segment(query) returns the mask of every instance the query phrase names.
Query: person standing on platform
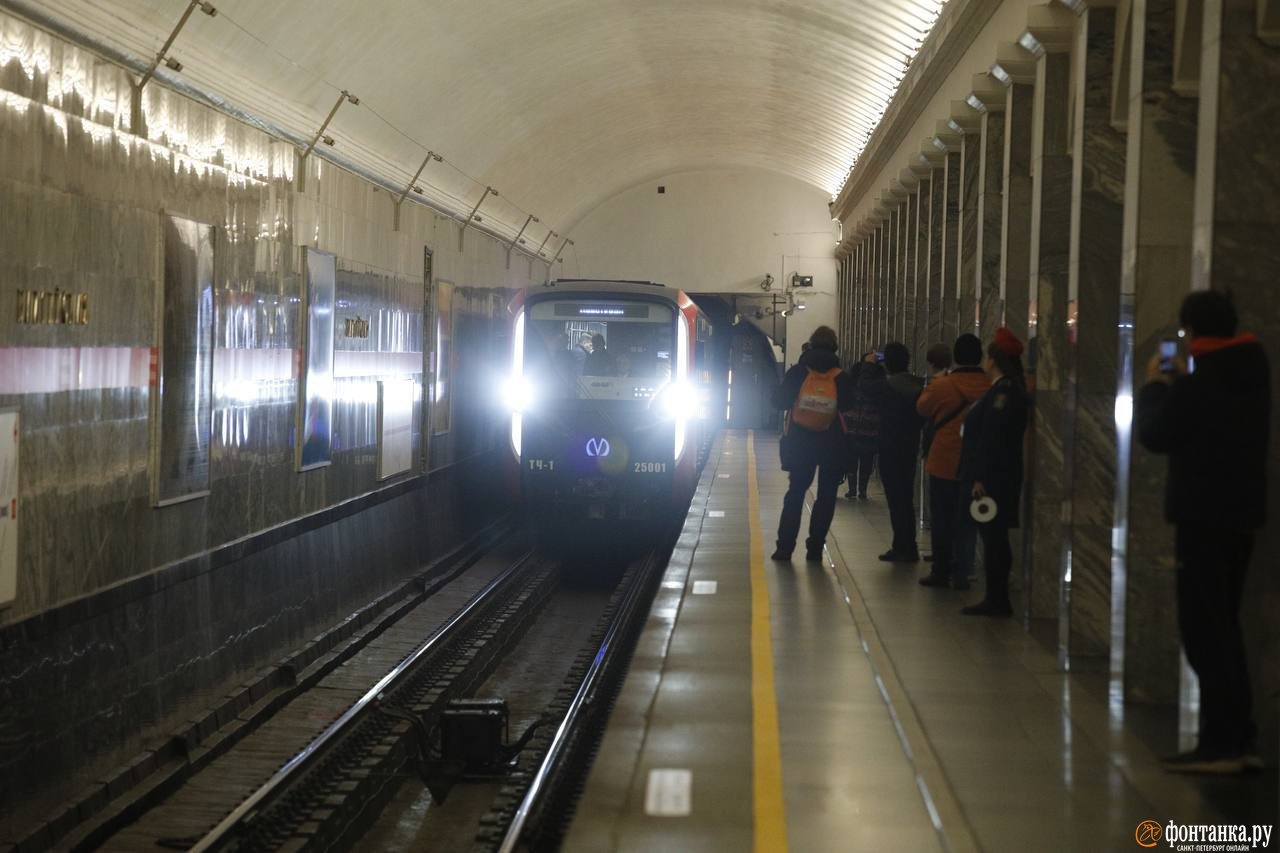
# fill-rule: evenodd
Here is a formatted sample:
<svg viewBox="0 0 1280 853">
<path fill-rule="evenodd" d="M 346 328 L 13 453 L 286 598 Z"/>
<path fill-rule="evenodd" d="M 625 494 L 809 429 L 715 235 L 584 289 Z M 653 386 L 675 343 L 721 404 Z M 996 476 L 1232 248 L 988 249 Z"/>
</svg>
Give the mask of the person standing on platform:
<svg viewBox="0 0 1280 853">
<path fill-rule="evenodd" d="M 855 393 L 853 406 L 846 418 L 847 439 L 849 450 L 849 465 L 847 499 L 868 500 L 867 490 L 874 464 L 878 441 L 879 421 L 879 407 L 860 393 Z M 855 387 L 863 364 L 861 359 L 850 367 L 849 374 L 851 382 Z M 862 360 L 868 355 L 875 355 L 871 352 L 863 354 Z"/>
<path fill-rule="evenodd" d="M 983 543 L 986 586 L 983 601 L 962 609 L 964 615 L 1012 616 L 1008 589 L 1012 563 L 1009 530 L 1018 527 L 1023 467 L 1023 442 L 1028 420 L 1029 403 L 1021 357 L 1024 346 L 1007 328 L 1000 327 L 988 347 L 985 368 L 992 381 L 991 387 L 969 410 L 963 421 L 960 475 L 962 502 L 988 497 L 995 502 L 995 516 L 977 525 Z"/>
<path fill-rule="evenodd" d="M 972 566 L 974 528 L 966 522 L 967 504 L 962 515 L 959 475 L 962 442 L 961 427 L 967 410 L 985 394 L 991 383 L 982 367 L 982 348 L 980 340 L 972 334 L 966 333 L 959 336 L 949 351 L 944 344 L 939 344 L 949 364 L 953 356 L 956 367 L 945 373 L 937 369 L 917 402 L 917 412 L 927 419 L 924 440 L 926 454 L 925 469 L 928 474 L 933 562 L 930 574 L 919 581 L 922 586 L 945 587 L 949 583 L 957 590 L 969 589 L 968 577 Z M 959 541 L 964 534 L 970 537 L 968 543 Z"/>
<path fill-rule="evenodd" d="M 885 345 L 882 367 L 874 353 L 865 358 L 859 376 L 858 391 L 880 406 L 880 419 L 878 448 L 880 473 L 890 514 L 893 538 L 890 550 L 879 556 L 881 561 L 911 563 L 919 560 L 916 538 L 916 519 L 913 496 L 922 422 L 915 405 L 923 387 L 923 380 L 907 372 L 910 356 L 904 344 L 893 342 Z"/>
<path fill-rule="evenodd" d="M 848 375 L 839 369 L 836 334 L 830 327 L 820 326 L 812 332 L 809 344 L 796 365 L 789 369 L 773 395 L 774 409 L 785 409 L 782 462 L 789 475 L 789 485 L 783 503 L 773 560 L 789 562 L 799 533 L 804 497 L 817 472 L 818 479 L 817 495 L 812 508 L 806 550 L 806 561 L 820 562 L 827 533 L 833 517 L 839 486 L 847 471 L 847 453 L 842 414 L 852 407 L 855 388 Z"/>
<path fill-rule="evenodd" d="M 1200 685 L 1199 739 L 1196 749 L 1164 761 L 1165 769 L 1172 772 L 1229 774 L 1262 767 L 1257 751 L 1252 697 L 1239 611 L 1256 529 L 1265 523 L 1271 400 L 1268 358 L 1253 334 L 1237 335 L 1237 315 L 1229 296 L 1215 291 L 1197 291 L 1184 298 L 1179 317 L 1193 359 L 1191 372 L 1180 359 L 1154 357 L 1147 369 L 1147 383 L 1138 394 L 1136 409 L 1137 438 L 1148 450 L 1169 455 L 1164 511 L 1175 530 L 1177 613 L 1182 645 Z"/>
</svg>

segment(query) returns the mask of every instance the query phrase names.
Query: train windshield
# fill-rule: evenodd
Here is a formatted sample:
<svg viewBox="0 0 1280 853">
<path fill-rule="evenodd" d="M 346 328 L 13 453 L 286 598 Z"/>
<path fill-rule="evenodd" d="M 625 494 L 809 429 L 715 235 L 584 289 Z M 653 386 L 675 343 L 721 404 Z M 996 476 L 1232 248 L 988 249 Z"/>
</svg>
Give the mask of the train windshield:
<svg viewBox="0 0 1280 853">
<path fill-rule="evenodd" d="M 547 396 L 599 400 L 647 400 L 670 380 L 675 360 L 674 311 L 667 305 L 632 301 L 576 300 L 536 302 L 527 309 L 524 361 L 524 373 L 532 385 Z"/>
</svg>

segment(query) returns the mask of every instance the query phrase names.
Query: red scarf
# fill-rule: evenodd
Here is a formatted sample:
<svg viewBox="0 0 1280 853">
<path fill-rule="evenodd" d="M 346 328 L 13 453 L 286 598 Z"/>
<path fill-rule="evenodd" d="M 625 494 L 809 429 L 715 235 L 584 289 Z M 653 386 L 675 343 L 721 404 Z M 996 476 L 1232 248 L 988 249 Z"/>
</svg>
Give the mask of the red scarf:
<svg viewBox="0 0 1280 853">
<path fill-rule="evenodd" d="M 1256 343 L 1257 339 L 1253 333 L 1245 333 L 1232 338 L 1212 337 L 1198 337 L 1192 338 L 1189 344 L 1189 352 L 1194 358 L 1199 358 L 1206 354 L 1234 346 L 1251 343 Z"/>
</svg>

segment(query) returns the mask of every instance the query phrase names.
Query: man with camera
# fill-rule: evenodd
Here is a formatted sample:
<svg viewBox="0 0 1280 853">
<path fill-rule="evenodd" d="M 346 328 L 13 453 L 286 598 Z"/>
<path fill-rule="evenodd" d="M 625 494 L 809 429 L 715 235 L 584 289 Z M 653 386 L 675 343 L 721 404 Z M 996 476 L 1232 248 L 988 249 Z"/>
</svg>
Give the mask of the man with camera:
<svg viewBox="0 0 1280 853">
<path fill-rule="evenodd" d="M 1254 531 L 1264 523 L 1270 408 L 1270 382 L 1267 356 L 1253 334 L 1236 335 L 1237 314 L 1228 295 L 1213 291 L 1196 291 L 1185 297 L 1179 318 L 1191 358 L 1187 362 L 1176 355 L 1176 340 L 1166 341 L 1147 367 L 1147 382 L 1136 399 L 1137 436 L 1146 449 L 1169 456 L 1164 515 L 1176 528 L 1178 624 L 1185 655 L 1200 680 L 1200 740 L 1196 749 L 1164 761 L 1170 772 L 1229 774 L 1259 768 L 1251 692 L 1239 615 L 1245 576 L 1254 541 Z"/>
</svg>

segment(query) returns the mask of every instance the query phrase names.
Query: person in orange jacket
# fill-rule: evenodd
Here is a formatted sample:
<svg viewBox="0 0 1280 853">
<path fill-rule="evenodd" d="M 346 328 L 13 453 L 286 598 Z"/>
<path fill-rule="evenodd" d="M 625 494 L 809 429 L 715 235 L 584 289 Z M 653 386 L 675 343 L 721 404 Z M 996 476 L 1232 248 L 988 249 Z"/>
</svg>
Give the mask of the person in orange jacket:
<svg viewBox="0 0 1280 853">
<path fill-rule="evenodd" d="M 933 559 L 930 573 L 919 581 L 922 586 L 945 587 L 950 583 L 955 589 L 968 589 L 969 561 L 960 558 L 955 545 L 962 525 L 959 473 L 962 445 L 961 426 L 970 407 L 988 391 L 991 382 L 981 365 L 983 354 L 980 339 L 967 333 L 956 338 L 952 354 L 956 366 L 946 373 L 936 372 L 917 401 L 917 412 L 927 419 L 926 436 L 928 447 L 925 468 L 928 475 Z"/>
</svg>

